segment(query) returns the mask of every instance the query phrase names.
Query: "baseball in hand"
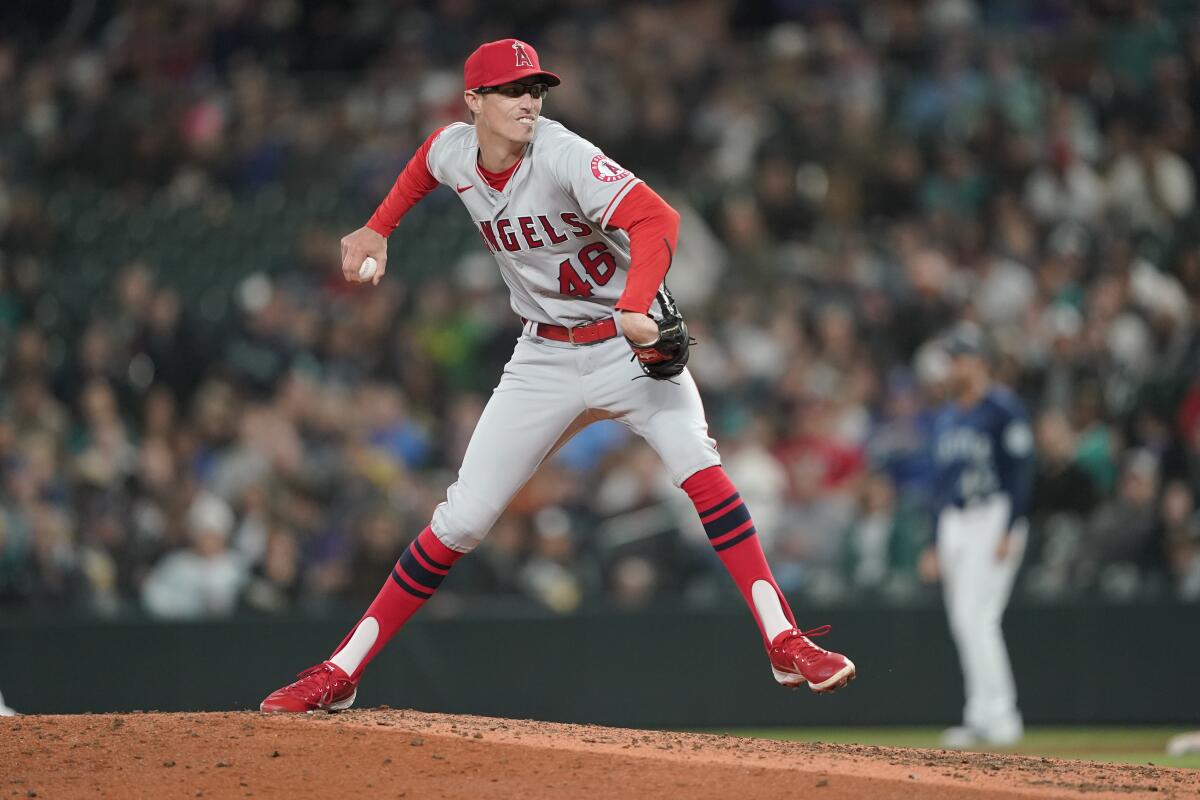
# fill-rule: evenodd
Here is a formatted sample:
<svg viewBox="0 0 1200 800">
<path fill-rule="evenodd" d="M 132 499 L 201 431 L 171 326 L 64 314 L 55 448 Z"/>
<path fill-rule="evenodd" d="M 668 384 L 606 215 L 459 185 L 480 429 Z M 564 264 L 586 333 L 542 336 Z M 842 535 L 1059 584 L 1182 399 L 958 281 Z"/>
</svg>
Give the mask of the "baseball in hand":
<svg viewBox="0 0 1200 800">
<path fill-rule="evenodd" d="M 368 256 L 361 264 L 358 274 L 359 280 L 369 280 L 374 277 L 378 265 L 375 258 Z"/>
</svg>

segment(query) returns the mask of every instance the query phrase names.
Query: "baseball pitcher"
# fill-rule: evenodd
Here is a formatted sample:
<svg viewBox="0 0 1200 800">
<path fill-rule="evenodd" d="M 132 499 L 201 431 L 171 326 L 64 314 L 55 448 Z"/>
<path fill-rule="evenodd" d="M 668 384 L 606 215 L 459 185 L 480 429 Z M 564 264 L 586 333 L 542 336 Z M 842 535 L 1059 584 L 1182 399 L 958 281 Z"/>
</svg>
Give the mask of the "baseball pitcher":
<svg viewBox="0 0 1200 800">
<path fill-rule="evenodd" d="M 434 131 L 417 151 L 367 224 L 342 239 L 342 269 L 347 281 L 379 283 L 387 268 L 387 239 L 409 209 L 441 183 L 456 191 L 510 290 L 512 310 L 523 320 L 523 331 L 471 438 L 457 478 L 427 526 L 404 552 L 366 613 L 329 657 L 262 701 L 263 712 L 300 712 L 349 708 L 365 666 L 437 589 L 457 560 L 478 546 L 505 507 L 543 461 L 580 429 L 598 419 L 617 419 L 647 441 L 694 504 L 714 548 L 746 600 L 761 632 L 775 679 L 782 685 L 824 692 L 841 687 L 856 675 L 853 662 L 810 641 L 829 629 L 799 630 L 764 558 L 748 508 L 724 472 L 706 423 L 699 393 L 686 368 L 690 342 L 686 326 L 664 286 L 677 241 L 679 216 L 653 190 L 586 140 L 540 114 L 544 100 L 561 79 L 542 69 L 533 46 L 508 38 L 481 45 L 464 63 L 464 97 L 473 124 L 456 123 Z"/>
<path fill-rule="evenodd" d="M 1028 527 L 1024 518 L 1031 489 L 1033 439 L 1022 402 L 1010 391 L 991 382 L 982 331 L 966 324 L 954 331 L 945 344 L 951 359 L 950 385 L 954 401 L 936 418 L 934 432 L 935 485 L 934 500 L 934 545 L 922 555 L 922 571 L 928 580 L 940 576 L 952 636 L 958 650 L 966 694 L 963 725 L 945 731 L 944 745 L 964 748 L 980 742 L 1010 746 L 1023 736 L 1023 724 L 1016 705 L 1016 691 L 1000 623 L 1024 549 Z"/>
</svg>

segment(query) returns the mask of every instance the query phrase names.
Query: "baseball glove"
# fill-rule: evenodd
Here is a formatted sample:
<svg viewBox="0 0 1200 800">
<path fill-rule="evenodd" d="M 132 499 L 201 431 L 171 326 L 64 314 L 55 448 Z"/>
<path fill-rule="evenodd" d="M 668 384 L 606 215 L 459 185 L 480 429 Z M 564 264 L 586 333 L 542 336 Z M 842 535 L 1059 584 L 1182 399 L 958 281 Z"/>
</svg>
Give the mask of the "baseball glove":
<svg viewBox="0 0 1200 800">
<path fill-rule="evenodd" d="M 689 336 L 687 327 L 678 311 L 673 299 L 665 286 L 656 294 L 662 311 L 662 318 L 656 321 L 659 331 L 659 336 L 653 343 L 640 345 L 628 340 L 634 357 L 638 361 L 646 376 L 659 380 L 667 380 L 679 376 L 688 362 L 690 346 L 696 342 Z"/>
</svg>

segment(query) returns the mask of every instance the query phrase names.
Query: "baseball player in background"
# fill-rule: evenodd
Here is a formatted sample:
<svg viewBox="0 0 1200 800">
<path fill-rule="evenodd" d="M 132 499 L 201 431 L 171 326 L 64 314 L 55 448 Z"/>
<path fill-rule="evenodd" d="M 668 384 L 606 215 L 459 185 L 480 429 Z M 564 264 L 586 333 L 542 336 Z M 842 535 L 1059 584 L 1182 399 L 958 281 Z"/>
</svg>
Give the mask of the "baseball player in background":
<svg viewBox="0 0 1200 800">
<path fill-rule="evenodd" d="M 1000 624 L 1024 550 L 1027 535 L 1026 510 L 1031 488 L 1033 439 L 1024 407 L 1015 393 L 992 382 L 982 331 L 966 323 L 952 332 L 945 345 L 950 358 L 949 382 L 952 401 L 939 415 L 934 424 L 935 489 L 934 494 L 934 544 L 921 556 L 921 572 L 928 581 L 940 576 L 951 632 L 959 654 L 966 694 L 963 723 L 944 732 L 943 743 L 951 747 L 967 747 L 980 743 L 1007 746 L 1015 743 L 1023 736 L 1023 723 L 1016 705 L 1016 690 Z"/>
<path fill-rule="evenodd" d="M 690 339 L 663 283 L 675 250 L 680 216 L 651 189 L 587 141 L 541 114 L 543 100 L 560 79 L 541 68 L 534 47 L 510 38 L 481 45 L 464 63 L 464 99 L 473 119 L 436 129 L 416 152 L 367 224 L 342 239 L 342 270 L 347 281 L 379 283 L 387 267 L 387 239 L 406 212 L 440 183 L 452 188 L 464 204 L 511 293 L 511 307 L 524 323 L 513 353 L 472 435 L 456 480 L 426 526 L 402 555 L 373 602 L 329 659 L 301 673 L 298 680 L 271 694 L 260 704 L 264 712 L 300 712 L 349 708 L 365 666 L 435 591 L 458 559 L 478 546 L 512 498 L 545 459 L 584 426 L 601 419 L 617 419 L 647 441 L 694 504 L 712 544 L 748 604 L 759 627 L 776 681 L 824 693 L 843 686 L 856 675 L 853 662 L 810 641 L 829 627 L 801 632 L 768 567 L 749 511 L 723 470 L 706 422 L 698 389 L 685 368 Z"/>
</svg>

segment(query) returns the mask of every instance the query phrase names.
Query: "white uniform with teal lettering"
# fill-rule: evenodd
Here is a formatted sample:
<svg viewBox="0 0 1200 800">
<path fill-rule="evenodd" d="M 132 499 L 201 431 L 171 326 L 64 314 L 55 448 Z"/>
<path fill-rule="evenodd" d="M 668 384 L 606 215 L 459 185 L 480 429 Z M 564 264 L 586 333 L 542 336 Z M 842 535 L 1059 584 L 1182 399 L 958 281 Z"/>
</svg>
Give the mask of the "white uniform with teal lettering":
<svg viewBox="0 0 1200 800">
<path fill-rule="evenodd" d="M 427 158 L 431 175 L 457 192 L 493 256 L 510 291 L 512 309 L 527 322 L 468 446 L 458 477 L 433 515 L 432 529 L 447 546 L 467 553 L 479 544 L 514 495 L 548 456 L 586 425 L 601 419 L 616 419 L 645 439 L 664 461 L 676 486 L 697 471 L 721 463 L 708 432 L 699 393 L 686 369 L 675 383 L 644 378 L 623 336 L 590 345 L 574 345 L 535 337 L 536 322 L 575 327 L 611 317 L 620 320 L 613 308 L 623 292 L 629 261 L 629 238 L 623 231 L 606 229 L 617 206 L 639 180 L 603 154 L 598 148 L 550 119 L 540 118 L 521 162 L 502 190 L 492 189 L 477 168 L 478 141 L 474 127 L 461 122 L 447 127 L 434 139 Z"/>
</svg>

